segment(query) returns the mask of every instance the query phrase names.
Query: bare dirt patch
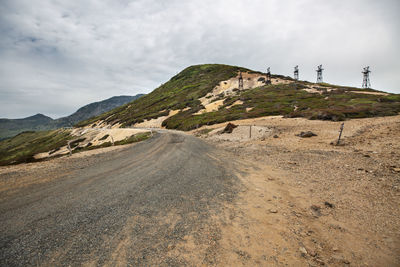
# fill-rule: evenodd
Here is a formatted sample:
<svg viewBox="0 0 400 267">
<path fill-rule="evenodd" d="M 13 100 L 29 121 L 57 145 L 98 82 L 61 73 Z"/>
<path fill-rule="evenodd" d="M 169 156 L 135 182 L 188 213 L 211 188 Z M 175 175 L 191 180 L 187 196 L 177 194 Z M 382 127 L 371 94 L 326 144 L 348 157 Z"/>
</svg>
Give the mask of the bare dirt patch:
<svg viewBox="0 0 400 267">
<path fill-rule="evenodd" d="M 202 136 L 225 151 L 239 170 L 238 174 L 246 188 L 235 203 L 227 206 L 223 215 L 219 216 L 221 231 L 219 258 L 220 265 L 242 266 L 398 266 L 400 262 L 400 177 L 400 116 L 345 121 L 342 146 L 334 146 L 329 143 L 337 139 L 340 123 L 299 119 L 286 119 L 279 117 L 270 117 L 232 122 L 240 126 L 222 138 L 217 133 L 226 123 L 207 127 L 215 129 Z M 240 129 L 250 124 L 271 129 L 270 135 L 254 138 L 239 138 L 244 136 Z M 301 138 L 295 135 L 302 131 L 312 131 L 318 135 L 311 138 Z"/>
</svg>

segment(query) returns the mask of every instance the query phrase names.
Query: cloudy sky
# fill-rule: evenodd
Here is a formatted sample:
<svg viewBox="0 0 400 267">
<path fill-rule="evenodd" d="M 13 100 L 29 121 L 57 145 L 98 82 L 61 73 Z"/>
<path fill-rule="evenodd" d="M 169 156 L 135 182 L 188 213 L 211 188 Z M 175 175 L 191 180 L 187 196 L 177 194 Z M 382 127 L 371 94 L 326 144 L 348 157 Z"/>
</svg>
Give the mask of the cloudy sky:
<svg viewBox="0 0 400 267">
<path fill-rule="evenodd" d="M 272 73 L 291 75 L 294 66 L 298 64 L 300 69 L 300 79 L 316 81 L 315 69 L 318 64 L 324 64 L 324 81 L 335 84 L 361 86 L 362 78 L 361 69 L 370 64 L 372 88 L 400 94 L 400 0 L 336 0 L 332 1 L 310 0 L 149 0 L 39 0 L 0 0 L 0 117 L 17 118 L 43 113 L 54 118 L 68 115 L 83 105 L 117 95 L 132 95 L 149 92 L 189 65 L 205 63 L 221 63 L 241 66 L 261 71 L 270 65 Z"/>
</svg>

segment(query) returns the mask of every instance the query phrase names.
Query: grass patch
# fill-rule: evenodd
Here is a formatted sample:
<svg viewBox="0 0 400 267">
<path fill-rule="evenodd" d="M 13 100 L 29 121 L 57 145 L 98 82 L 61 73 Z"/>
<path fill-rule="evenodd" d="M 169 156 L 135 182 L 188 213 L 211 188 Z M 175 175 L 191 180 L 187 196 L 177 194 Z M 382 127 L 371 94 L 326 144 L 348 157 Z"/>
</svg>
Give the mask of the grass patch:
<svg viewBox="0 0 400 267">
<path fill-rule="evenodd" d="M 24 132 L 19 134 L 13 138 L 4 140 L 0 142 L 0 165 L 19 164 L 17 163 L 32 162 L 37 161 L 33 156 L 38 153 L 50 151 L 54 153 L 61 147 L 67 145 L 68 141 L 72 139 L 72 136 L 70 134 L 70 130 L 51 130 L 53 131 L 29 132 Z"/>
</svg>

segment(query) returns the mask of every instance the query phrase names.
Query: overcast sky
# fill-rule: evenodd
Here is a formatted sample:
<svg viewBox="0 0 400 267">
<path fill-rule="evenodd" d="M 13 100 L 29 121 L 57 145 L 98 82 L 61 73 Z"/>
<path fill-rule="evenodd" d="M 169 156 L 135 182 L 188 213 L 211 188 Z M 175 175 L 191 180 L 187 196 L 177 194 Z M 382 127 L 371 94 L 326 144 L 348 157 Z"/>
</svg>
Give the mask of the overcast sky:
<svg viewBox="0 0 400 267">
<path fill-rule="evenodd" d="M 241 66 L 264 72 L 269 65 L 273 73 L 293 76 L 293 67 L 298 64 L 300 69 L 300 79 L 316 82 L 316 65 L 324 64 L 324 82 L 361 87 L 362 80 L 362 67 L 371 66 L 371 83 L 373 88 L 384 91 L 400 93 L 400 0 L 336 0 L 332 1 L 310 0 L 253 0 L 249 1 L 229 0 L 134 0 L 57 0 L 0 0 L 0 117 L 17 118 L 42 113 L 55 118 L 70 114 L 83 105 L 118 95 L 131 95 L 150 92 L 187 66 L 204 63 L 221 63 Z"/>
</svg>

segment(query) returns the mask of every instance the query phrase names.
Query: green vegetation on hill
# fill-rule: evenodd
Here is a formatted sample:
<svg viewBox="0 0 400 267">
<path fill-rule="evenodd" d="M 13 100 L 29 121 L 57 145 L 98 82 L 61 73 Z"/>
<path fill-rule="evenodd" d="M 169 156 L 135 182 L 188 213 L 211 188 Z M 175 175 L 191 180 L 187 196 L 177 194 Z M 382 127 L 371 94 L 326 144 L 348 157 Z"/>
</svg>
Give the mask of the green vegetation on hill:
<svg viewBox="0 0 400 267">
<path fill-rule="evenodd" d="M 63 130 L 44 131 L 35 132 L 33 131 L 25 132 L 21 133 L 14 137 L 6 140 L 0 141 L 0 165 L 7 165 L 39 161 L 33 157 L 39 153 L 53 151 L 49 153 L 58 151 L 62 147 L 67 145 L 71 139 L 70 145 L 73 153 L 112 146 L 112 142 L 106 142 L 95 146 L 90 143 L 84 147 L 78 146 L 80 142 L 85 141 L 84 137 L 77 139 L 73 136 L 70 135 L 71 130 Z M 135 134 L 122 140 L 116 141 L 113 145 L 123 145 L 143 141 L 150 138 L 151 134 L 148 132 L 142 133 Z"/>
<path fill-rule="evenodd" d="M 52 131 L 46 131 L 36 132 L 30 131 L 21 133 L 14 137 L 10 139 L 4 140 L 0 142 L 0 165 L 17 164 L 17 163 L 30 162 L 37 161 L 33 158 L 35 154 L 45 152 L 56 149 L 60 147 L 65 146 L 72 137 L 70 134 L 70 130 L 54 130 Z"/>
<path fill-rule="evenodd" d="M 202 125 L 214 124 L 232 120 L 251 118 L 274 115 L 283 115 L 287 117 L 305 117 L 310 119 L 331 120 L 337 121 L 349 118 L 361 118 L 379 116 L 397 115 L 400 111 L 400 95 L 390 95 L 386 96 L 376 95 L 361 94 L 350 92 L 358 89 L 350 88 L 345 88 L 339 89 L 333 92 L 324 92 L 321 94 L 314 93 L 312 94 L 300 89 L 306 88 L 302 82 L 287 84 L 269 85 L 244 91 L 235 96 L 229 97 L 224 101 L 224 105 L 220 107 L 218 111 L 193 116 L 186 112 L 182 112 L 165 120 L 163 124 L 168 128 L 186 130 L 190 130 Z M 244 101 L 242 105 L 237 105 L 227 108 L 238 100 Z"/>
<path fill-rule="evenodd" d="M 342 120 L 350 118 L 363 118 L 367 117 L 395 115 L 400 112 L 400 95 L 390 94 L 386 96 L 355 93 L 351 91 L 359 91 L 378 92 L 371 89 L 361 89 L 328 84 L 327 83 L 315 84 L 305 81 L 295 81 L 291 78 L 273 74 L 272 79 L 280 78 L 293 82 L 288 84 L 267 85 L 260 87 L 243 91 L 235 90 L 236 95 L 220 98 L 224 99 L 224 105 L 216 111 L 195 115 L 196 112 L 204 108 L 198 99 L 204 96 L 222 81 L 235 77 L 239 70 L 243 71 L 256 72 L 233 66 L 213 64 L 199 65 L 189 67 L 149 94 L 128 104 L 110 111 L 102 115 L 80 123 L 77 126 L 87 125 L 98 120 L 104 120 L 110 124 L 121 123 L 123 127 L 132 125 L 136 123 L 162 116 L 168 115 L 170 110 L 180 109 L 181 111 L 175 115 L 170 117 L 163 122 L 163 126 L 170 129 L 190 130 L 203 125 L 219 123 L 232 120 L 251 118 L 272 115 L 283 115 L 287 117 L 305 117 L 310 119 L 333 120 Z M 301 90 L 312 86 L 322 93 L 311 93 Z M 237 105 L 227 108 L 238 100 L 244 101 L 242 105 Z"/>
<path fill-rule="evenodd" d="M 187 107 L 191 108 L 184 113 L 192 114 L 203 108 L 198 98 L 205 96 L 209 92 L 221 81 L 229 79 L 236 76 L 239 70 L 246 71 L 250 70 L 233 66 L 214 64 L 207 64 L 205 65 L 198 65 L 189 67 L 170 79 L 171 80 L 162 85 L 149 94 L 142 97 L 132 102 L 103 114 L 103 115 L 94 118 L 77 124 L 77 126 L 84 126 L 99 120 L 104 120 L 110 123 L 115 123 L 120 122 L 124 126 L 128 126 L 145 120 L 167 115 L 169 114 L 169 110 L 183 109 Z"/>
</svg>

